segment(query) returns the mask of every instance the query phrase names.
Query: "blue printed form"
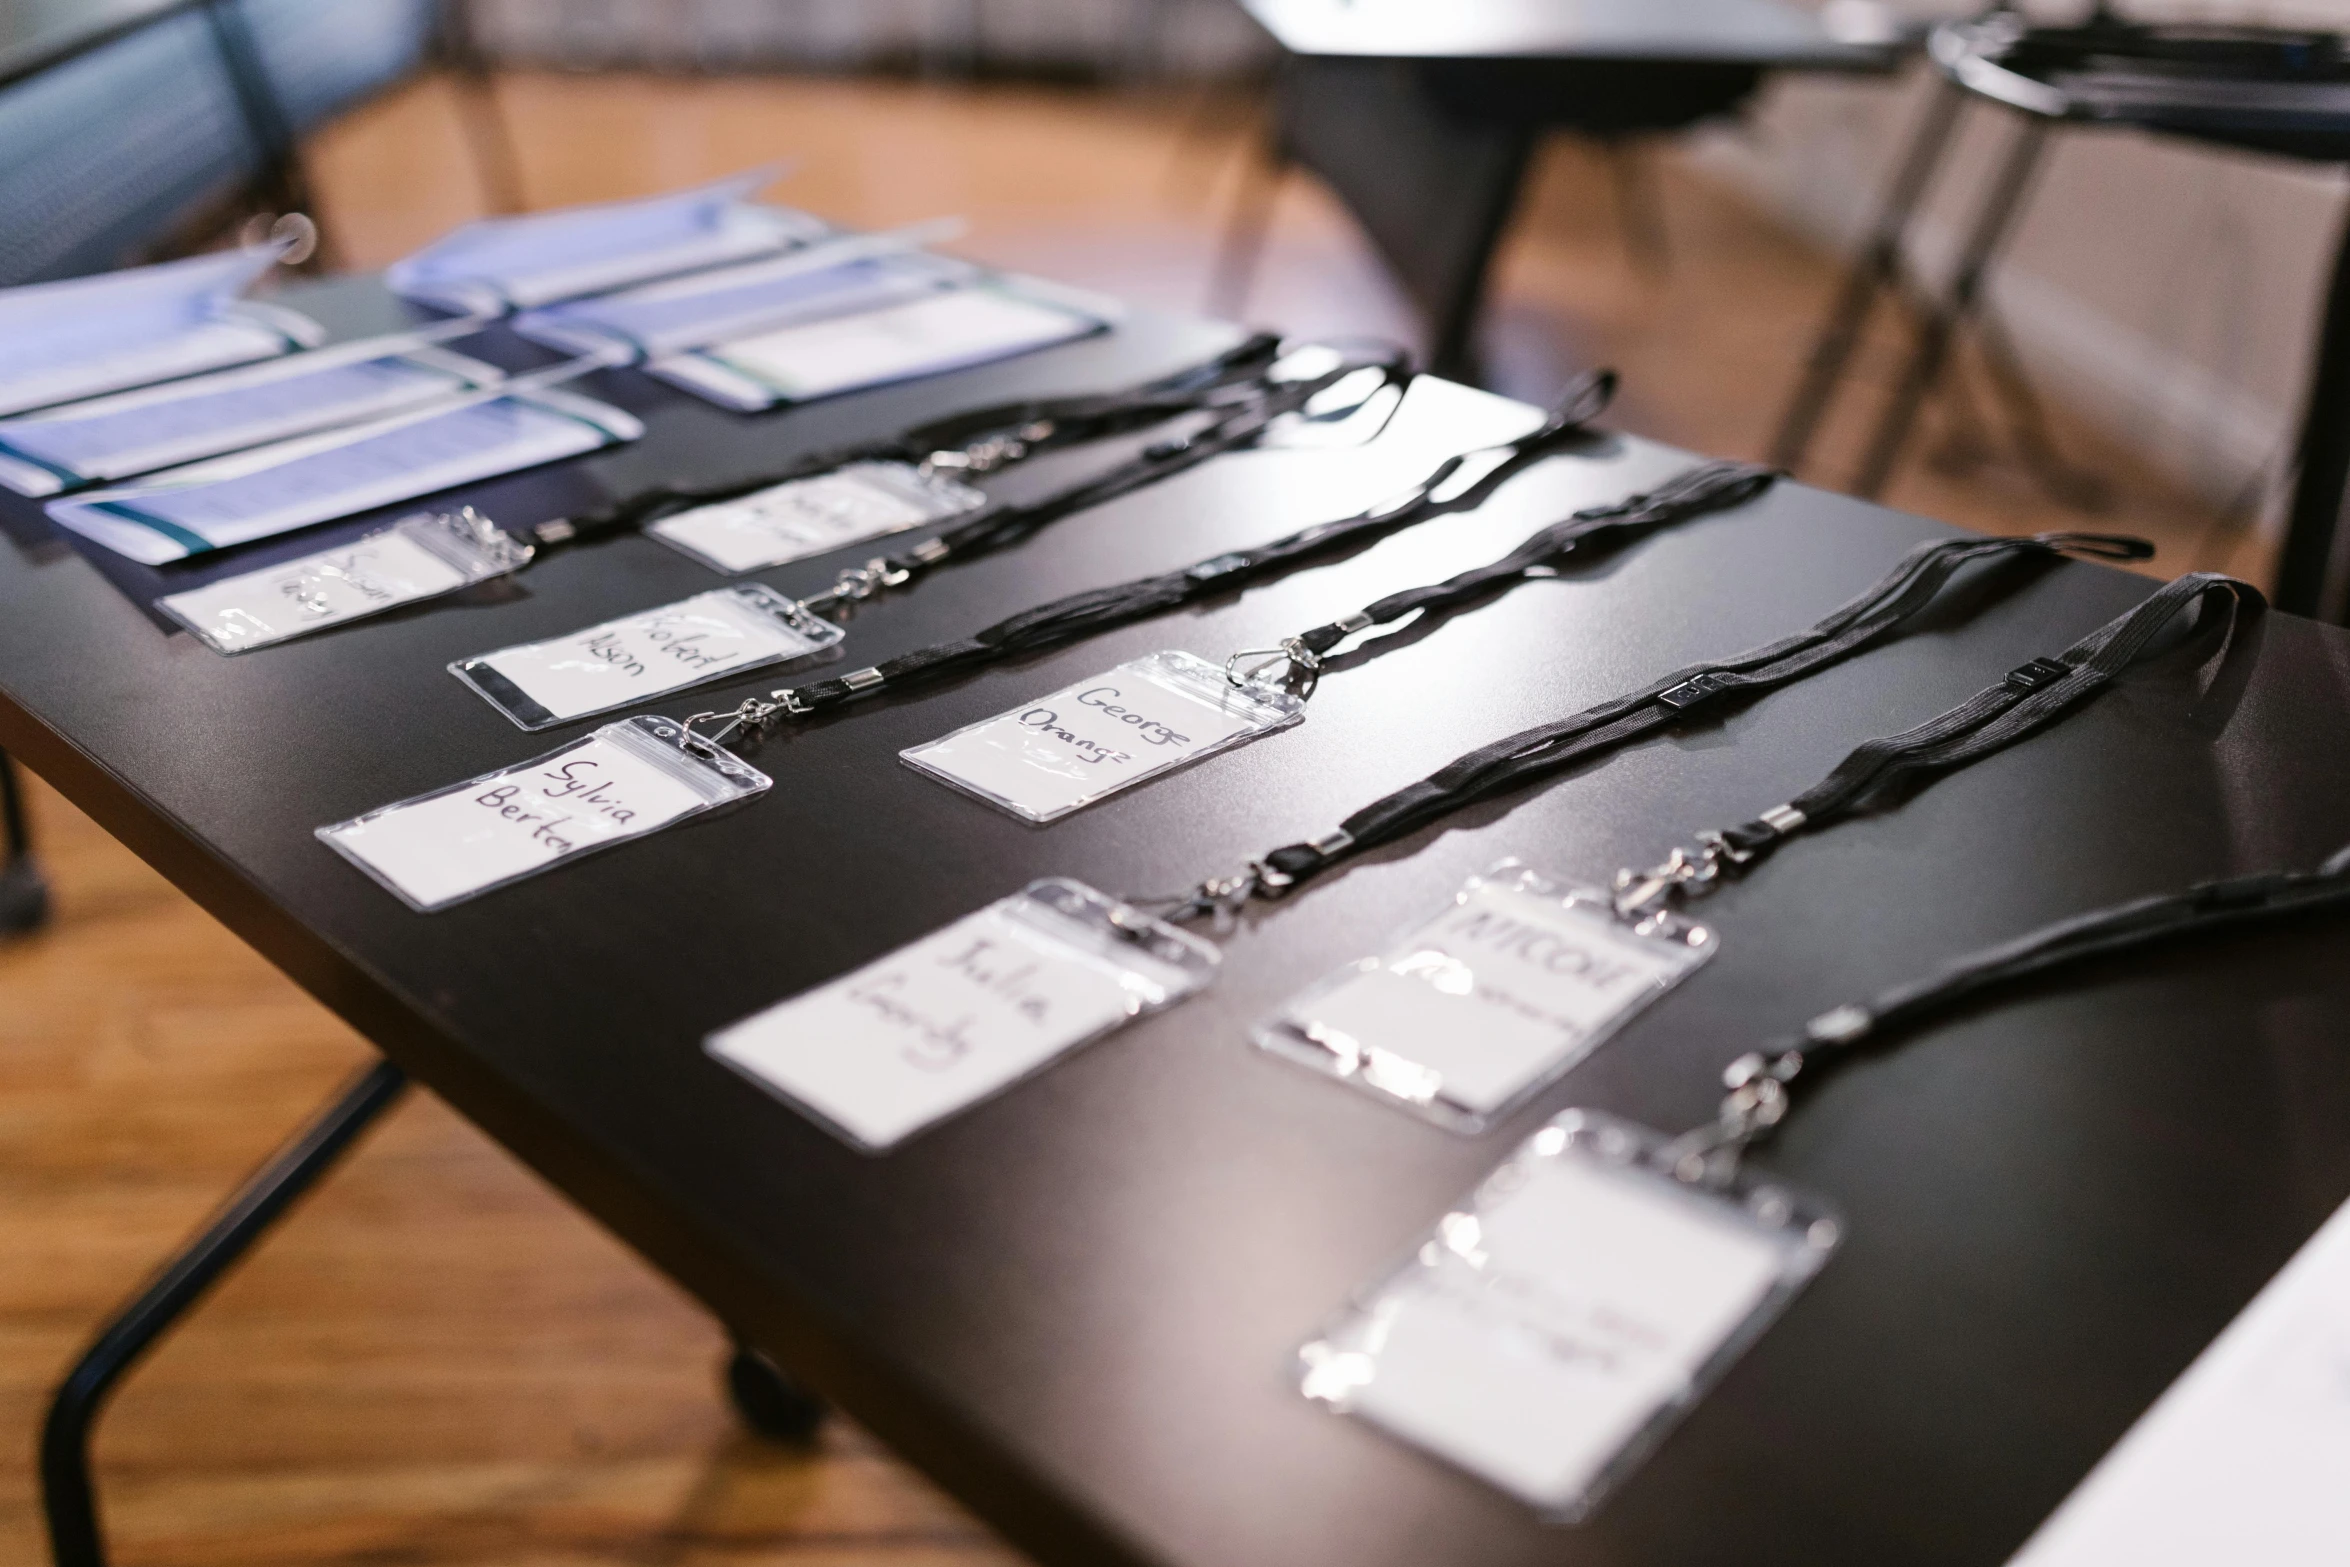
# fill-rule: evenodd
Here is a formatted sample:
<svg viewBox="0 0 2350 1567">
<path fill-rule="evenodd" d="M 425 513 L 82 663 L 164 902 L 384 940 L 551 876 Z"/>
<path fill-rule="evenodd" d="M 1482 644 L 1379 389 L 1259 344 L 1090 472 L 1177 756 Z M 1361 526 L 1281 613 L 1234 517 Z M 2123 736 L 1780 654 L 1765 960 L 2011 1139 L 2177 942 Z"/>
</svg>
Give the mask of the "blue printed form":
<svg viewBox="0 0 2350 1567">
<path fill-rule="evenodd" d="M 332 520 L 634 439 L 642 433 L 641 423 L 617 408 L 551 388 L 526 392 L 481 394 L 394 417 L 181 468 L 136 486 L 99 491 L 53 501 L 46 508 L 52 520 L 119 554 L 147 564 L 158 564 Z"/>
</svg>

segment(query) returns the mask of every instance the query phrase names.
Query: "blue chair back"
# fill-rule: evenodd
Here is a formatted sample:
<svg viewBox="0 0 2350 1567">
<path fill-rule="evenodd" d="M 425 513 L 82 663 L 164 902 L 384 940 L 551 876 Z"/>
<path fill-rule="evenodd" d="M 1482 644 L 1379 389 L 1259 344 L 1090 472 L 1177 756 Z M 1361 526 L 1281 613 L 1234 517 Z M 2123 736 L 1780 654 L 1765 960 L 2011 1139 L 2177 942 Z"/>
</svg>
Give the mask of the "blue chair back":
<svg viewBox="0 0 2350 1567">
<path fill-rule="evenodd" d="M 247 118 L 228 74 L 211 18 L 195 8 L 178 10 L 0 87 L 0 214 L 0 287 L 84 274 L 132 262 L 210 208 L 233 198 L 253 177 L 260 162 Z"/>
<path fill-rule="evenodd" d="M 234 0 L 243 17 L 263 71 L 294 134 L 301 135 L 423 69 L 435 40 L 441 6 L 434 0 Z"/>
</svg>

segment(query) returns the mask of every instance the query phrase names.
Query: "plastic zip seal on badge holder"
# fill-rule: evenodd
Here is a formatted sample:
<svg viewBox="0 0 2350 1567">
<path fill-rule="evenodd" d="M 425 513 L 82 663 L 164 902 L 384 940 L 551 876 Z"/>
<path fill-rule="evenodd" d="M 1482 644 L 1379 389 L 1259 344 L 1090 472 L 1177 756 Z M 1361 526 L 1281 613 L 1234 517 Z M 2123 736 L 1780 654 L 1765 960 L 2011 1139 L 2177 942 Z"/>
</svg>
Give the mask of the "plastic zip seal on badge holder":
<svg viewBox="0 0 2350 1567">
<path fill-rule="evenodd" d="M 789 481 L 741 497 L 680 512 L 647 525 L 644 532 L 714 570 L 731 574 L 778 565 L 978 511 L 988 503 L 988 496 L 973 487 L 898 462 L 868 461 Z"/>
<path fill-rule="evenodd" d="M 1299 1351 L 1300 1391 L 1308 1398 L 1365 1421 L 1516 1496 L 1556 1523 L 1580 1522 L 1645 1458 L 1826 1262 L 1842 1238 L 1842 1220 L 1820 1200 L 1748 1171 L 1719 1186 L 1690 1177 L 1675 1144 L 1649 1129 L 1582 1108 L 1555 1117 L 1437 1225 L 1407 1262 L 1357 1298 L 1324 1334 Z"/>
<path fill-rule="evenodd" d="M 1147 1013 L 1175 1004 L 1212 982 L 1221 955 L 1213 945 L 1071 879 L 1041 880 L 857 970 L 719 1031 L 705 1042 L 709 1053 L 861 1149 L 877 1153 L 1043 1069 L 1055 1059 Z"/>
<path fill-rule="evenodd" d="M 1304 717 L 1304 700 L 1288 690 L 1230 677 L 1224 667 L 1186 652 L 1162 650 L 899 754 L 908 765 L 1025 821 L 1041 825 L 1189 763 L 1297 724 Z"/>
<path fill-rule="evenodd" d="M 1668 913 L 1635 923 L 1619 917 L 1611 894 L 1596 888 L 1560 884 L 1511 859 L 1466 882 L 1445 912 L 1303 993 L 1255 1031 L 1259 1046 L 1345 1080 L 1459 1132 L 1476 1133 L 1559 1075 L 1708 959 L 1718 945 L 1709 928 Z"/>
<path fill-rule="evenodd" d="M 237 654 L 439 596 L 518 570 L 531 561 L 533 550 L 469 507 L 453 512 L 416 514 L 347 544 L 160 598 L 155 606 L 219 654 Z"/>
<path fill-rule="evenodd" d="M 689 743 L 680 724 L 642 715 L 607 725 L 538 758 L 396 803 L 315 831 L 317 837 L 418 912 L 434 912 L 561 864 L 769 789 L 772 780 L 722 750 Z"/>
<path fill-rule="evenodd" d="M 447 669 L 520 727 L 530 731 L 609 711 L 750 670 L 814 656 L 844 640 L 845 630 L 760 583 L 746 583 L 714 590 L 661 608 L 620 618 L 561 637 L 452 662 Z"/>
</svg>

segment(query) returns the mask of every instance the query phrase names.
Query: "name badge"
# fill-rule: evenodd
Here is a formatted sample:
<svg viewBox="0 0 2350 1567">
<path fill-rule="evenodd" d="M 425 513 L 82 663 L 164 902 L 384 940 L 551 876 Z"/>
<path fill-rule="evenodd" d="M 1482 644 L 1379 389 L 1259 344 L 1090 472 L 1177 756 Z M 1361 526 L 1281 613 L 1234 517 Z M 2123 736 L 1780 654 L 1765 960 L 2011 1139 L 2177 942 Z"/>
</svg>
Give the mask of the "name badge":
<svg viewBox="0 0 2350 1567">
<path fill-rule="evenodd" d="M 1646 1129 L 1587 1110 L 1568 1110 L 1544 1128 L 1428 1234 L 1411 1261 L 1360 1297 L 1326 1333 L 1300 1351 L 1301 1392 L 1467 1470 L 1561 1522 L 1579 1521 L 1653 1448 L 1828 1259 L 1841 1238 L 1841 1222 L 1817 1200 L 1750 1174 L 1719 1190 L 1676 1178 L 1665 1140 Z"/>
<path fill-rule="evenodd" d="M 838 626 L 806 611 L 795 601 L 755 582 L 715 590 L 664 608 L 598 625 L 555 640 L 517 646 L 449 664 L 450 671 L 523 729 L 535 730 L 763 666 L 805 657 L 839 643 L 846 633 Z"/>
<path fill-rule="evenodd" d="M 898 304 L 795 325 L 647 361 L 647 373 L 726 407 L 754 410 L 997 361 L 1099 331 L 1119 307 L 1024 278 L 950 288 Z"/>
<path fill-rule="evenodd" d="M 708 1052 L 866 1150 L 878 1152 L 1035 1072 L 1060 1055 L 1151 1011 L 1173 1004 L 1211 982 L 1220 957 L 1214 946 L 1073 881 L 1047 879 L 862 968 L 729 1027 L 706 1040 Z"/>
<path fill-rule="evenodd" d="M 1131 785 L 1302 721 L 1304 702 L 1286 691 L 1253 683 L 1235 684 L 1217 664 L 1187 653 L 1167 650 L 1142 658 L 900 754 L 907 764 L 1028 822 L 1048 823 Z"/>
<path fill-rule="evenodd" d="M 453 591 L 527 566 L 534 552 L 469 507 L 456 512 L 413 516 L 349 544 L 158 599 L 155 606 L 223 655 L 244 652 Z"/>
<path fill-rule="evenodd" d="M 903 463 L 864 462 L 778 485 L 729 501 L 697 508 L 651 523 L 644 531 L 717 571 L 732 574 L 773 566 L 976 511 L 988 504 L 985 494 L 969 486 L 927 474 Z"/>
<path fill-rule="evenodd" d="M 316 836 L 419 912 L 436 911 L 577 857 L 647 834 L 694 815 L 766 791 L 772 780 L 723 752 L 686 748 L 681 727 L 665 719 L 640 716 L 609 725 L 542 757 L 317 829 Z"/>
<path fill-rule="evenodd" d="M 1446 911 L 1375 956 L 1360 960 L 1300 996 L 1255 1034 L 1261 1046 L 1337 1076 L 1460 1131 L 1475 1132 L 1560 1074 L 1709 958 L 1717 946 L 1708 928 L 1674 918 L 1636 928 L 1617 918 L 1610 895 L 1598 889 L 1561 886 L 1513 861 L 1467 882 Z"/>
</svg>

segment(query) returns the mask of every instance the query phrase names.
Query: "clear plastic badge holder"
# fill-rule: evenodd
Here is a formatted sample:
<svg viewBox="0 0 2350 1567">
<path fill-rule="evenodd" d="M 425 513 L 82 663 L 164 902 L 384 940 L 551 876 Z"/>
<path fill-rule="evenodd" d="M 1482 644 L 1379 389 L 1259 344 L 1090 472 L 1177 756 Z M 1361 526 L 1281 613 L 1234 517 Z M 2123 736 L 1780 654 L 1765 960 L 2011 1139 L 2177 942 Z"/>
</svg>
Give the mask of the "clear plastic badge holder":
<svg viewBox="0 0 2350 1567">
<path fill-rule="evenodd" d="M 1222 666 L 1183 651 L 1159 651 L 1027 704 L 900 753 L 906 764 L 1027 822 L 1045 824 L 1133 785 L 1302 721 L 1305 702 L 1293 693 L 1268 685 L 1232 680 Z"/>
<path fill-rule="evenodd" d="M 1175 1004 L 1210 983 L 1221 957 L 1214 946 L 1073 880 L 1039 881 L 871 964 L 722 1030 L 705 1042 L 709 1053 L 866 1152 L 879 1152 L 1040 1070 L 1059 1056 L 1152 1011 Z"/>
<path fill-rule="evenodd" d="M 518 570 L 530 562 L 533 550 L 469 507 L 453 513 L 420 513 L 347 544 L 161 598 L 155 605 L 221 655 L 241 653 L 438 596 Z"/>
<path fill-rule="evenodd" d="M 1746 1171 L 1719 1187 L 1686 1178 L 1669 1142 L 1655 1132 L 1587 1109 L 1560 1114 L 1434 1228 L 1409 1261 L 1364 1293 L 1298 1357 L 1304 1396 L 1367 1421 L 1521 1499 L 1555 1522 L 1579 1522 L 1658 1445 L 1827 1260 L 1841 1240 L 1841 1219 L 1817 1199 Z"/>
<path fill-rule="evenodd" d="M 987 495 L 974 488 L 897 462 L 857 462 L 829 472 L 790 481 L 728 501 L 700 507 L 655 521 L 644 531 L 712 569 L 731 574 L 773 566 L 974 512 L 987 505 Z"/>
<path fill-rule="evenodd" d="M 316 836 L 418 912 L 433 912 L 576 858 L 651 833 L 686 818 L 766 791 L 772 780 L 721 750 L 689 742 L 679 725 L 661 717 L 639 716 L 607 725 L 546 755 L 317 829 Z"/>
<path fill-rule="evenodd" d="M 1667 913 L 1635 925 L 1620 919 L 1606 890 L 1556 883 L 1515 860 L 1468 880 L 1444 913 L 1303 993 L 1255 1032 L 1258 1045 L 1363 1088 L 1459 1132 L 1476 1133 L 1557 1077 L 1708 959 L 1718 944 L 1708 928 Z"/>
<path fill-rule="evenodd" d="M 842 642 L 844 630 L 762 584 L 748 583 L 714 590 L 668 606 L 590 627 L 567 636 L 451 662 L 449 670 L 521 728 L 537 730 L 759 668 L 813 656 Z"/>
</svg>

